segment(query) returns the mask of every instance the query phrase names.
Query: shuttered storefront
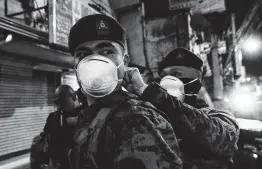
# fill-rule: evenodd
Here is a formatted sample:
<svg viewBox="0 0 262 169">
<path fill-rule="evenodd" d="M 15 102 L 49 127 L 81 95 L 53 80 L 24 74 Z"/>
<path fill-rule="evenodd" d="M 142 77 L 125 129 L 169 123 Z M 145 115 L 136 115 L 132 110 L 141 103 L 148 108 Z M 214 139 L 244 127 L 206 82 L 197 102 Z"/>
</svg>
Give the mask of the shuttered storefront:
<svg viewBox="0 0 262 169">
<path fill-rule="evenodd" d="M 47 117 L 50 112 L 54 111 L 54 107 L 52 101 L 53 96 L 56 86 L 59 85 L 57 81 L 57 74 L 52 72 L 48 72 L 36 70 L 30 68 L 21 67 L 17 66 L 3 65 L 0 64 L 0 157 L 8 154 L 24 150 L 29 149 L 33 138 L 42 131 L 44 125 Z"/>
</svg>

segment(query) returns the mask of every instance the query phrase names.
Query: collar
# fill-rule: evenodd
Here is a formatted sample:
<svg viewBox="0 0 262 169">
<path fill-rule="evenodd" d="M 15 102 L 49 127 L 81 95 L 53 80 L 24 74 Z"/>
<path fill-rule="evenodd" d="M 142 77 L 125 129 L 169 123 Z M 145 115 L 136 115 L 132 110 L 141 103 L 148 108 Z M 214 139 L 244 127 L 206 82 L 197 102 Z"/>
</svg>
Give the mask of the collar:
<svg viewBox="0 0 262 169">
<path fill-rule="evenodd" d="M 119 103 L 124 101 L 124 100 L 133 98 L 137 98 L 138 97 L 128 92 L 121 90 L 123 89 L 118 89 L 120 90 L 115 91 L 109 95 L 104 97 L 100 99 L 99 99 L 97 103 L 99 104 L 103 104 L 103 105 L 112 107 L 114 105 L 120 104 Z"/>
<path fill-rule="evenodd" d="M 92 119 L 97 113 L 101 108 L 106 107 L 112 108 L 113 107 L 117 106 L 123 102 L 123 101 L 134 98 L 137 98 L 137 96 L 131 94 L 120 89 L 112 93 L 111 94 L 100 99 L 95 103 L 89 106 L 90 107 L 85 107 L 81 113 L 82 116 L 84 116 L 84 118 Z"/>
</svg>

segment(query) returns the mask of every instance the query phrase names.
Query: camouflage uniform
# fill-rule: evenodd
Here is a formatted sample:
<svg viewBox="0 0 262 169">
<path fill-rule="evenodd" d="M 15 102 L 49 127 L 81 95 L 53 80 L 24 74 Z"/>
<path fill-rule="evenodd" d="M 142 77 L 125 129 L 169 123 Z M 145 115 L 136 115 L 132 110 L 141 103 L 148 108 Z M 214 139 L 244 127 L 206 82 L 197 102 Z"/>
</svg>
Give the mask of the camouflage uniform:
<svg viewBox="0 0 262 169">
<path fill-rule="evenodd" d="M 182 163 L 179 157 L 180 154 L 175 134 L 169 122 L 164 118 L 164 114 L 156 109 L 149 102 L 142 102 L 122 91 L 118 91 L 113 93 L 87 108 L 81 110 L 78 118 L 79 120 L 74 137 L 75 142 L 82 136 L 83 136 L 81 132 L 84 127 L 89 125 L 96 115 L 99 110 L 103 107 L 115 107 L 110 115 L 109 119 L 105 121 L 105 125 L 99 135 L 97 143 L 98 145 L 98 150 L 94 157 L 97 164 L 100 169 L 127 169 L 131 168 L 142 169 L 182 169 Z M 83 164 L 78 164 L 79 168 L 74 166 L 70 169 L 84 169 L 95 168 L 86 157 L 86 152 L 78 154 L 77 159 L 83 159 Z M 69 156 L 72 164 L 76 160 L 74 156 Z"/>
<path fill-rule="evenodd" d="M 230 160 L 236 151 L 237 149 L 237 143 L 239 136 L 239 128 L 233 115 L 229 112 L 209 108 L 204 106 L 198 109 L 184 103 L 182 103 L 167 93 L 165 89 L 161 88 L 158 84 L 154 83 L 148 86 L 141 97 L 142 100 L 148 101 L 158 108 L 160 110 L 166 113 L 170 120 L 174 130 L 181 142 L 179 142 L 182 154 L 183 166 L 184 169 L 208 169 L 227 168 Z"/>
</svg>

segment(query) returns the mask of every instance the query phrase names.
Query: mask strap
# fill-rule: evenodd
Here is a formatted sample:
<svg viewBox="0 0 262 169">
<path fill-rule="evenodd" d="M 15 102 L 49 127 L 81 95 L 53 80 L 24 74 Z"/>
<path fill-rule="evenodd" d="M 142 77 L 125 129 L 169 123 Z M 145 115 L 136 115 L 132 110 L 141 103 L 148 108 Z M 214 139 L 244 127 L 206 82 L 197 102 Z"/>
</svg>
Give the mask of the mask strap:
<svg viewBox="0 0 262 169">
<path fill-rule="evenodd" d="M 182 95 L 189 96 L 197 96 L 199 94 L 184 94 Z"/>
<path fill-rule="evenodd" d="M 122 60 L 122 62 L 116 67 L 119 68 L 124 62 L 124 60 Z"/>
<path fill-rule="evenodd" d="M 195 79 L 185 84 L 184 85 L 184 86 L 192 83 L 198 80 L 199 79 Z"/>
<path fill-rule="evenodd" d="M 124 62 L 124 60 L 122 60 L 122 62 L 117 66 L 117 70 Z M 119 82 L 117 83 L 122 82 L 123 78 L 121 79 L 116 80 L 118 81 Z"/>
<path fill-rule="evenodd" d="M 195 79 L 191 81 L 183 85 L 185 86 L 194 82 L 198 80 L 199 79 Z M 183 94 L 186 96 L 197 96 L 199 94 Z"/>
</svg>

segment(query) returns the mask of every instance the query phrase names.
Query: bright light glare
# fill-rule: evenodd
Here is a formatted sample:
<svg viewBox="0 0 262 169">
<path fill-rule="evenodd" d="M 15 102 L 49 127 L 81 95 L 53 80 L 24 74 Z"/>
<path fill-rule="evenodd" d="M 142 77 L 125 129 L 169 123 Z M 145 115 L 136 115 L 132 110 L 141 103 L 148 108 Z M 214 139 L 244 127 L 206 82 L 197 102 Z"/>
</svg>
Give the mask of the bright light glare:
<svg viewBox="0 0 262 169">
<path fill-rule="evenodd" d="M 250 90 L 248 86 L 243 86 L 242 85 L 241 90 L 245 92 L 249 92 L 249 90 Z"/>
<path fill-rule="evenodd" d="M 253 52 L 257 52 L 261 46 L 261 43 L 259 39 L 252 37 L 253 38 L 248 38 L 243 44 L 243 49 L 248 52 L 253 53 Z"/>
<path fill-rule="evenodd" d="M 12 34 L 8 34 L 5 40 L 7 42 L 8 42 L 12 41 L 12 37 L 13 39 Z"/>
<path fill-rule="evenodd" d="M 254 100 L 254 96 L 253 98 L 252 94 L 246 93 L 238 93 L 232 100 L 233 107 L 239 110 L 244 111 L 248 111 L 253 108 L 254 108 L 255 101 Z"/>
<path fill-rule="evenodd" d="M 247 81 L 249 82 L 251 79 L 250 77 L 247 77 L 246 80 Z"/>
<path fill-rule="evenodd" d="M 258 157 L 258 155 L 257 154 L 253 154 L 253 156 L 256 160 Z"/>
<path fill-rule="evenodd" d="M 240 128 L 241 129 L 249 130 L 262 131 L 262 122 L 258 120 L 245 119 L 241 118 L 236 118 L 237 121 Z"/>
<path fill-rule="evenodd" d="M 225 102 L 229 102 L 230 101 L 229 98 L 225 97 L 224 100 Z"/>
</svg>

